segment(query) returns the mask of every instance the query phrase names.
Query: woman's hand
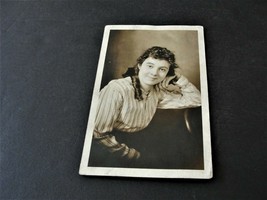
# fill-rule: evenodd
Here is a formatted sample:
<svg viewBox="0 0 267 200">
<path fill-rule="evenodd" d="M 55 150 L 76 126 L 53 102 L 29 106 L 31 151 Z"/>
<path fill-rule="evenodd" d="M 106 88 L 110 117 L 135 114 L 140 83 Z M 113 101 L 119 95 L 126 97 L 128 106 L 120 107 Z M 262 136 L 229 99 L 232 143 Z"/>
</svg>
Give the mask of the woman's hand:
<svg viewBox="0 0 267 200">
<path fill-rule="evenodd" d="M 175 75 L 173 76 L 168 76 L 159 84 L 159 88 L 165 92 L 167 92 L 177 94 L 181 94 L 181 89 L 178 85 L 174 83 L 174 84 L 170 82 L 174 79 L 178 77 Z"/>
<path fill-rule="evenodd" d="M 122 157 L 125 157 L 129 160 L 136 160 L 140 158 L 140 152 L 133 148 L 129 148 L 128 151 L 124 152 L 124 156 L 123 154 Z"/>
</svg>

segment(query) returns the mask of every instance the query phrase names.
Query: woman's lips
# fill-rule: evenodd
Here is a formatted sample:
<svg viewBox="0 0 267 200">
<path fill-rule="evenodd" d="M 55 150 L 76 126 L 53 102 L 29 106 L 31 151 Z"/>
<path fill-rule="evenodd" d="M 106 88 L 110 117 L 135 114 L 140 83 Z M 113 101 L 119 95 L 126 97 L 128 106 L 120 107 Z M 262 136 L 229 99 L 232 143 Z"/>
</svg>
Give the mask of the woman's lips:
<svg viewBox="0 0 267 200">
<path fill-rule="evenodd" d="M 148 77 L 149 79 L 156 80 L 158 78 L 156 77 Z"/>
</svg>

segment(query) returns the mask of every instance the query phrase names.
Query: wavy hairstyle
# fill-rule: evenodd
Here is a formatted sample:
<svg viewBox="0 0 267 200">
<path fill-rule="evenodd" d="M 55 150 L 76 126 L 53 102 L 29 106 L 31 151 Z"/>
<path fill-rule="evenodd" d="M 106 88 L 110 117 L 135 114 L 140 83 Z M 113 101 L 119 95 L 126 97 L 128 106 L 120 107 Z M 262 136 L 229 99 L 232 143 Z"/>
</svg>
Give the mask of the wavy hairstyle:
<svg viewBox="0 0 267 200">
<path fill-rule="evenodd" d="M 155 58 L 156 59 L 165 60 L 170 64 L 169 69 L 169 70 L 166 76 L 174 76 L 175 74 L 175 68 L 178 68 L 178 66 L 175 62 L 175 56 L 171 51 L 166 48 L 157 46 L 153 46 L 145 51 L 137 60 L 137 63 L 133 66 L 135 67 L 128 68 L 126 72 L 121 76 L 126 77 L 130 76 L 131 78 L 134 89 L 135 95 L 135 99 L 139 100 L 139 101 L 143 100 L 141 86 L 140 81 L 138 77 L 139 70 L 138 65 L 142 65 L 143 62 L 149 57 Z M 178 80 L 173 80 L 176 81 Z"/>
</svg>

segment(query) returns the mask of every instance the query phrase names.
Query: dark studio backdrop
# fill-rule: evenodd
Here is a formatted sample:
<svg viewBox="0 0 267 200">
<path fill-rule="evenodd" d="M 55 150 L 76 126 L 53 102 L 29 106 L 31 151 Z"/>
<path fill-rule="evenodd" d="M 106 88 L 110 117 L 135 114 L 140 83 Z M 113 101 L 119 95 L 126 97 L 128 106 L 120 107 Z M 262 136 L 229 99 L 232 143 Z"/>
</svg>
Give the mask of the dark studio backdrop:
<svg viewBox="0 0 267 200">
<path fill-rule="evenodd" d="M 167 1 L 126 1 L 2 1 L 1 6 L 1 151 L 1 183 L 0 199 L 117 199 L 118 197 L 126 199 L 266 199 L 266 111 L 266 22 L 266 2 L 258 0 L 230 1 Z M 104 27 L 110 24 L 190 25 L 204 25 L 209 91 L 212 147 L 214 171 L 214 178 L 210 180 L 152 179 L 105 177 L 87 177 L 78 175 L 79 167 L 94 84 Z M 191 77 L 188 70 L 189 79 L 195 84 L 199 84 L 196 77 Z M 127 64 L 122 61 L 123 68 Z M 131 62 L 136 60 L 136 55 Z M 184 63 L 178 63 L 183 67 Z"/>
</svg>

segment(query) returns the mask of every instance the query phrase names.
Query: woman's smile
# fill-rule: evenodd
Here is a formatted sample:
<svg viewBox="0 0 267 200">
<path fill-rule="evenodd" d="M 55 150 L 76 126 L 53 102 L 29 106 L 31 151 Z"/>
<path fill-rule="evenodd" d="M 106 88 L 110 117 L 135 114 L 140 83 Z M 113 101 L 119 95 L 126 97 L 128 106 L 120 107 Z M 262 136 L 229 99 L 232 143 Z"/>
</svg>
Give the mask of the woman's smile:
<svg viewBox="0 0 267 200">
<path fill-rule="evenodd" d="M 170 64 L 165 60 L 156 59 L 151 57 L 149 57 L 141 64 L 143 65 L 139 65 L 139 70 L 140 68 L 139 74 L 138 74 L 141 85 L 143 89 L 148 91 L 149 90 L 155 85 L 163 81 L 167 74 L 168 73 Z"/>
</svg>

